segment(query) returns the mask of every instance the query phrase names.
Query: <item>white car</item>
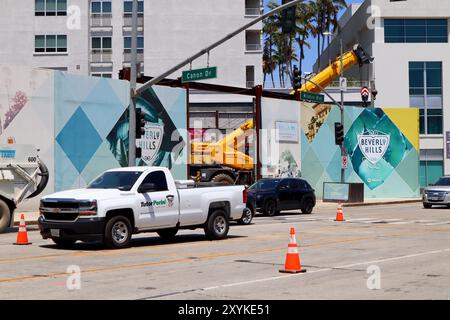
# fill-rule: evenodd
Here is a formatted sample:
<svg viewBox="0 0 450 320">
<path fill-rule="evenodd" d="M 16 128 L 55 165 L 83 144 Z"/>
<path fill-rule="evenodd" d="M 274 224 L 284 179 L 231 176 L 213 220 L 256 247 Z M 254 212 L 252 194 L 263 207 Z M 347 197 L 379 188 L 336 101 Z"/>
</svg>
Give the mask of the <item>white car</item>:
<svg viewBox="0 0 450 320">
<path fill-rule="evenodd" d="M 442 176 L 436 183 L 425 188 L 422 195 L 424 208 L 430 208 L 434 205 L 445 205 L 450 206 L 450 176 Z"/>
<path fill-rule="evenodd" d="M 246 207 L 246 190 L 244 186 L 198 186 L 192 181 L 175 181 L 168 169 L 160 167 L 129 167 L 109 170 L 103 173 L 85 188 L 60 192 L 48 195 L 41 199 L 39 223 L 40 232 L 44 239 L 51 238 L 58 246 L 69 247 L 77 241 L 101 241 L 111 248 L 122 248 L 129 245 L 132 234 L 155 231 L 163 238 L 173 238 L 179 229 L 190 229 L 203 228 L 208 239 L 223 239 L 228 235 L 229 221 L 247 219 L 249 211 Z"/>
</svg>

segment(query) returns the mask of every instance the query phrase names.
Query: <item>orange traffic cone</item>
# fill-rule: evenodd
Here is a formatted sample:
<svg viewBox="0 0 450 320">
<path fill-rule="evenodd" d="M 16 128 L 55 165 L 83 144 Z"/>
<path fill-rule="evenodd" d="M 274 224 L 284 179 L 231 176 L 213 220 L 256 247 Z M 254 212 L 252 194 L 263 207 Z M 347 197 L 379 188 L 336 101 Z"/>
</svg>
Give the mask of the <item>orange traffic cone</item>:
<svg viewBox="0 0 450 320">
<path fill-rule="evenodd" d="M 30 245 L 31 243 L 32 242 L 28 242 L 28 237 L 25 222 L 24 214 L 22 212 L 21 216 L 21 220 L 20 223 L 19 230 L 16 243 L 13 244 L 17 245 Z"/>
<path fill-rule="evenodd" d="M 343 210 L 342 208 L 342 204 L 340 203 L 338 203 L 337 214 L 336 212 L 336 217 L 335 221 L 345 221 L 344 216 Z"/>
<path fill-rule="evenodd" d="M 279 272 L 286 273 L 301 273 L 306 272 L 306 269 L 302 269 L 301 266 L 300 260 L 300 256 L 297 248 L 298 248 L 296 241 L 295 234 L 295 229 L 291 227 L 290 232 L 290 241 L 288 245 L 288 251 L 286 257 L 285 268 L 281 270 L 279 270 Z"/>
</svg>

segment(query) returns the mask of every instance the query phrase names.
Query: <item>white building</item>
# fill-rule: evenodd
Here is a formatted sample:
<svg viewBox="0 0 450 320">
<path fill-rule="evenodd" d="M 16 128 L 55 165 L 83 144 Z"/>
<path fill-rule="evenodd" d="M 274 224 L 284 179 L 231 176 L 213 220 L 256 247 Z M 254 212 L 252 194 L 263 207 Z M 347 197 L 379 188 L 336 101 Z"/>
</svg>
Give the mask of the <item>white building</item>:
<svg viewBox="0 0 450 320">
<path fill-rule="evenodd" d="M 405 0 L 401 1 L 377 0 L 366 0 L 361 4 L 351 5 L 340 20 L 344 51 L 350 50 L 355 43 L 360 43 L 368 53 L 375 58 L 373 65 L 361 68 L 354 67 L 344 75 L 353 80 L 374 81 L 378 93 L 375 104 L 378 107 L 414 107 L 420 109 L 421 185 L 434 182 L 441 174 L 450 174 L 450 130 L 450 54 L 449 35 L 450 1 L 434 0 Z M 337 35 L 332 40 L 330 45 L 320 58 L 321 69 L 330 61 L 340 54 L 341 35 Z M 345 101 L 350 104 L 362 101 L 359 93 L 360 85 L 359 83 L 346 92 Z M 339 98 L 338 89 L 331 89 L 336 98 Z M 317 70 L 318 63 L 314 66 Z"/>
<path fill-rule="evenodd" d="M 121 68 L 130 66 L 132 0 L 2 0 L 0 14 L 0 62 L 5 63 L 56 69 L 77 74 L 117 78 Z M 263 0 L 140 0 L 138 14 L 138 61 L 140 65 L 139 71 L 147 76 L 156 76 L 190 56 L 249 22 L 263 13 Z M 261 22 L 210 52 L 208 62 L 207 55 L 193 62 L 192 68 L 202 68 L 208 66 L 216 66 L 218 70 L 218 77 L 204 82 L 241 87 L 251 87 L 262 83 L 262 43 L 261 36 L 262 24 Z M 252 97 L 199 92 L 192 92 L 190 99 L 193 112 L 207 110 L 209 115 L 201 114 L 213 122 L 213 114 L 237 112 L 237 120 L 224 125 L 225 127 L 236 126 L 246 118 L 253 105 Z M 181 77 L 181 70 L 168 77 L 175 78 Z M 191 66 L 187 66 L 182 70 L 188 70 Z"/>
<path fill-rule="evenodd" d="M 20 64 L 64 70 L 73 73 L 96 75 L 117 78 L 119 70 L 125 66 L 129 66 L 131 41 L 131 0 L 3 0 L 0 15 L 0 58 L 3 63 Z M 229 0 L 225 2 L 218 0 L 146 0 L 139 3 L 138 34 L 138 59 L 143 63 L 141 71 L 150 76 L 160 73 L 260 15 L 263 7 L 260 0 Z M 261 23 L 210 52 L 209 65 L 218 67 L 218 78 L 209 82 L 243 87 L 261 82 L 262 68 Z M 206 56 L 193 63 L 192 68 L 207 66 Z M 179 77 L 181 73 L 175 73 L 171 77 Z"/>
</svg>

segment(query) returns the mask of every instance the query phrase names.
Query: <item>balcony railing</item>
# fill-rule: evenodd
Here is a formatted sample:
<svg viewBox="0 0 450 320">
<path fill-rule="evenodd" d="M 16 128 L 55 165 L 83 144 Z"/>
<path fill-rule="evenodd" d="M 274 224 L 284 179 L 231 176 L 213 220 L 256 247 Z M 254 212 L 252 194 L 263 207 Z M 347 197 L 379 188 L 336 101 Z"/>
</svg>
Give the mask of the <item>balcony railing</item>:
<svg viewBox="0 0 450 320">
<path fill-rule="evenodd" d="M 248 16 L 260 16 L 262 12 L 262 11 L 260 7 L 257 7 L 253 8 L 245 8 L 245 15 Z"/>
<path fill-rule="evenodd" d="M 262 46 L 259 42 L 259 44 L 248 44 L 247 42 L 246 47 L 246 51 L 262 51 Z"/>
<path fill-rule="evenodd" d="M 124 16 L 123 25 L 125 27 L 132 27 L 132 17 L 130 16 Z M 141 17 L 138 16 L 138 27 L 143 27 L 144 25 L 144 19 L 141 15 Z"/>
<path fill-rule="evenodd" d="M 112 63 L 112 50 L 108 49 L 95 49 L 91 50 L 91 63 Z"/>
<path fill-rule="evenodd" d="M 131 50 L 125 50 L 123 60 L 124 63 L 130 63 L 131 61 L 131 52 L 128 52 Z M 143 52 L 139 52 L 139 50 L 138 49 L 137 58 L 137 62 L 139 63 L 144 61 L 144 56 Z"/>
<path fill-rule="evenodd" d="M 112 27 L 112 14 L 91 14 L 91 27 Z"/>
</svg>

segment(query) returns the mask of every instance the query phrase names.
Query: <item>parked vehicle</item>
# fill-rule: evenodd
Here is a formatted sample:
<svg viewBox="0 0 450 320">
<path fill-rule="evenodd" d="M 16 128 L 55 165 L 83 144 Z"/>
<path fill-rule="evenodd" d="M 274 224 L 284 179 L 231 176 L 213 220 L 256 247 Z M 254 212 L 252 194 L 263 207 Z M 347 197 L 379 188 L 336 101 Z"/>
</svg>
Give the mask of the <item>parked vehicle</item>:
<svg viewBox="0 0 450 320">
<path fill-rule="evenodd" d="M 273 216 L 283 210 L 289 210 L 300 209 L 305 214 L 311 214 L 316 203 L 316 199 L 314 191 L 307 181 L 299 178 L 266 178 L 260 180 L 251 186 L 248 191 L 248 203 L 250 207 L 253 206 L 257 212 L 261 212 L 268 216 Z"/>
<path fill-rule="evenodd" d="M 208 239 L 222 239 L 227 237 L 230 220 L 239 220 L 246 218 L 246 189 L 242 186 L 207 186 L 197 185 L 191 180 L 175 181 L 168 169 L 160 167 L 131 167 L 107 170 L 85 188 L 60 192 L 48 195 L 41 199 L 39 225 L 42 237 L 46 239 L 50 238 L 58 245 L 70 248 L 77 240 L 86 241 L 101 241 L 111 248 L 122 248 L 129 245 L 132 234 L 144 232 L 156 232 L 163 238 L 169 239 L 174 237 L 179 229 L 190 229 L 203 228 Z"/>
<path fill-rule="evenodd" d="M 38 150 L 34 145 L 22 144 L 8 144 L 6 145 L 0 145 L 0 171 L 1 175 L 0 180 L 0 233 L 4 232 L 8 227 L 12 227 L 14 223 L 14 212 L 18 205 L 26 199 L 30 199 L 40 194 L 46 187 L 49 180 L 49 172 L 45 164 L 38 156 Z"/>
<path fill-rule="evenodd" d="M 433 205 L 446 205 L 450 208 L 450 176 L 444 176 L 439 179 L 436 183 L 424 188 L 422 196 L 423 200 L 423 207 L 429 209 L 427 208 L 432 208 Z"/>
</svg>

